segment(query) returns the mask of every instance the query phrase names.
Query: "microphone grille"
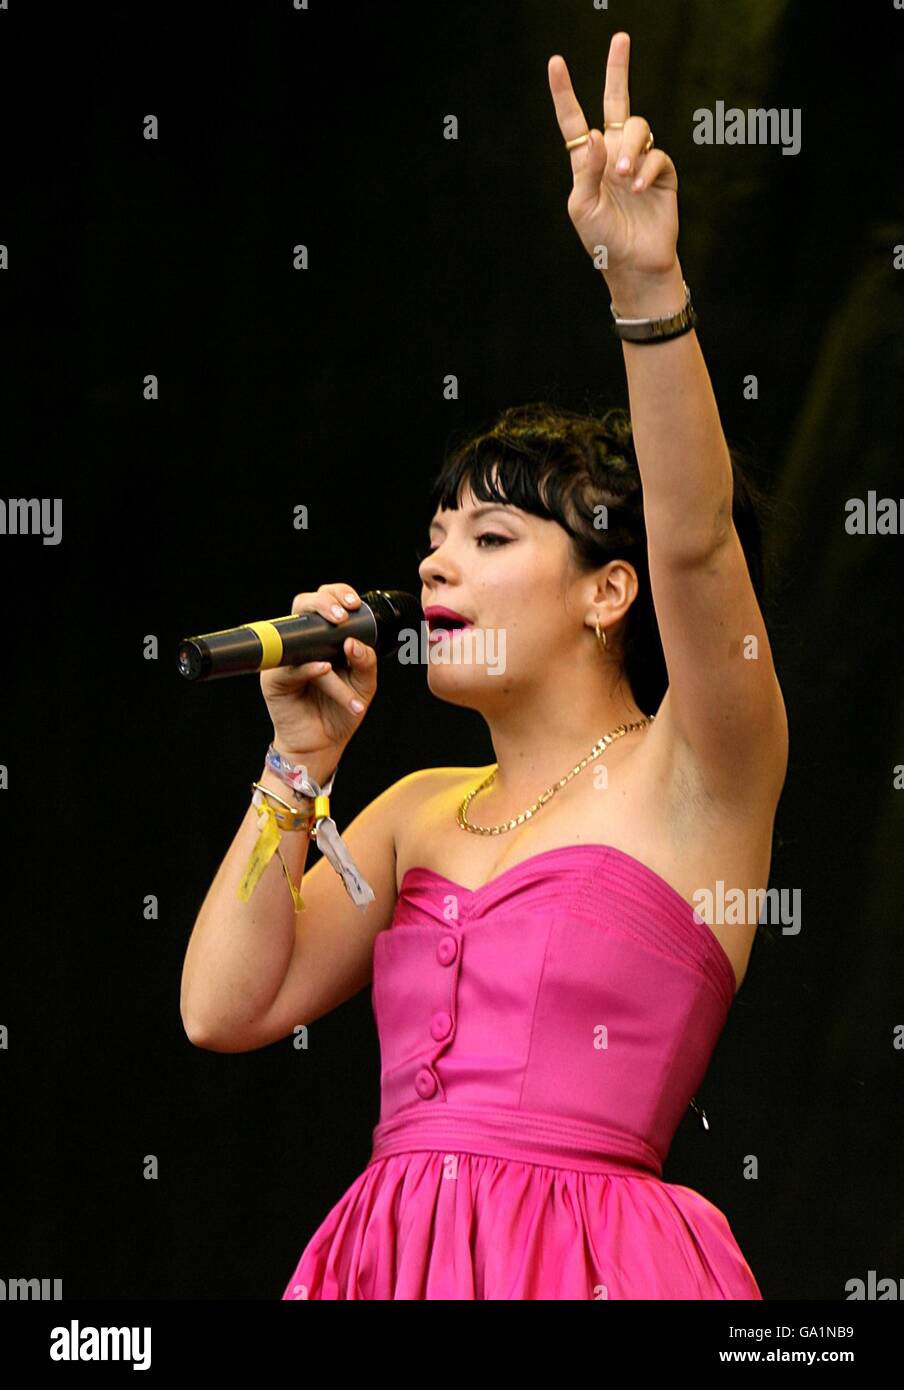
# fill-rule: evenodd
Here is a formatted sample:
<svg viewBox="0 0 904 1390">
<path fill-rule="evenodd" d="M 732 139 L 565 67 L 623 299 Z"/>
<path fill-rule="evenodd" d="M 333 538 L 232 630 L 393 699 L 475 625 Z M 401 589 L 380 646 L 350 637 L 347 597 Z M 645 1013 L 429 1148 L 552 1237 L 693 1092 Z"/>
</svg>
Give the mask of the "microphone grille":
<svg viewBox="0 0 904 1390">
<path fill-rule="evenodd" d="M 362 601 L 371 606 L 377 621 L 377 639 L 375 648 L 380 656 L 392 655 L 396 652 L 404 639 L 403 633 L 420 635 L 420 626 L 424 619 L 422 607 L 418 599 L 409 592 L 395 590 L 375 590 L 362 594 Z"/>
</svg>

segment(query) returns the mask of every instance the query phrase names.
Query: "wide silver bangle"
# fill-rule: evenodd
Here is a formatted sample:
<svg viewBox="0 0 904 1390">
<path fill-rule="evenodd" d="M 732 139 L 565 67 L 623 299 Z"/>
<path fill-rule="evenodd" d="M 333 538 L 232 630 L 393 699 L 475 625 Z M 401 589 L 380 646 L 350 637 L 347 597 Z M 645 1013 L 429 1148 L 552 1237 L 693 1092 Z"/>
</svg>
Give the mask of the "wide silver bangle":
<svg viewBox="0 0 904 1390">
<path fill-rule="evenodd" d="M 641 343 L 651 343 L 665 341 L 690 331 L 696 325 L 697 317 L 691 301 L 691 295 L 687 283 L 683 281 L 685 293 L 685 305 L 674 314 L 659 318 L 628 319 L 620 317 L 614 303 L 609 302 L 613 318 L 613 332 L 623 340 Z"/>
</svg>

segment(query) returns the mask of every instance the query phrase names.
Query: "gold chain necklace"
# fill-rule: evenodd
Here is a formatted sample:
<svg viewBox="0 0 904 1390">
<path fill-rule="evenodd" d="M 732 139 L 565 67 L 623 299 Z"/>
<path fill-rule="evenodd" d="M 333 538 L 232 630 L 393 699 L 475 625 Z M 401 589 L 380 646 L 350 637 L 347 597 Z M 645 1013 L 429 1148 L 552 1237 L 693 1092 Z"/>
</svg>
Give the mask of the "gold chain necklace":
<svg viewBox="0 0 904 1390">
<path fill-rule="evenodd" d="M 487 778 L 465 796 L 457 812 L 458 825 L 464 830 L 481 835 L 496 835 L 511 830 L 533 816 L 555 793 L 594 760 L 617 738 L 654 722 L 656 716 L 650 716 L 640 721 L 620 725 L 613 731 L 602 737 L 593 747 L 590 753 L 564 777 L 547 789 L 531 807 L 502 825 L 486 827 L 473 824 L 467 820 L 467 809 L 472 799 L 494 782 L 498 769 L 498 764 Z"/>
</svg>

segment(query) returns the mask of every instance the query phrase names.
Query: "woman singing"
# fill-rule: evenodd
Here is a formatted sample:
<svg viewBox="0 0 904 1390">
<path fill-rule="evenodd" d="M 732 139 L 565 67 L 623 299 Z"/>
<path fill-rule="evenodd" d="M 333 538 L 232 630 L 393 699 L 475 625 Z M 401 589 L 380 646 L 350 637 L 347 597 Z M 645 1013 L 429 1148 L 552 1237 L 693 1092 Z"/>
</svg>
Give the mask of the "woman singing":
<svg viewBox="0 0 904 1390">
<path fill-rule="evenodd" d="M 705 1074 L 748 962 L 759 913 L 725 914 L 704 906 L 733 893 L 747 902 L 768 885 L 773 822 L 787 767 L 787 722 L 759 603 L 762 593 L 755 489 L 747 484 L 725 442 L 677 253 L 676 168 L 628 104 L 629 35 L 615 34 L 609 50 L 602 129 L 589 130 L 560 55 L 549 60 L 549 85 L 574 176 L 567 209 L 586 252 L 599 261 L 623 347 L 631 407 L 596 420 L 541 404 L 505 411 L 491 428 L 455 448 L 436 480 L 429 549 L 420 565 L 421 599 L 430 629 L 429 690 L 441 700 L 479 711 L 487 723 L 496 759 L 486 767 L 435 766 L 403 777 L 358 815 L 340 840 L 320 801 L 377 688 L 375 652 L 347 638 L 347 669 L 280 668 L 260 674 L 275 733 L 254 799 L 202 907 L 185 958 L 181 1014 L 192 1042 L 217 1051 L 264 1047 L 323 1016 L 371 982 L 382 1056 L 381 1109 L 370 1162 L 308 1241 L 283 1299 L 760 1299 L 760 1290 L 722 1212 L 694 1190 L 662 1181 L 663 1160 Z M 294 792 L 281 828 L 327 828 L 327 855 L 304 875 L 309 833 L 286 834 L 283 863 L 258 871 L 253 897 L 240 889 L 269 808 Z M 361 600 L 345 583 L 297 595 L 292 606 L 340 622 Z M 478 634 L 502 635 L 504 660 L 492 669 Z M 302 885 L 299 917 L 283 875 Z"/>
</svg>

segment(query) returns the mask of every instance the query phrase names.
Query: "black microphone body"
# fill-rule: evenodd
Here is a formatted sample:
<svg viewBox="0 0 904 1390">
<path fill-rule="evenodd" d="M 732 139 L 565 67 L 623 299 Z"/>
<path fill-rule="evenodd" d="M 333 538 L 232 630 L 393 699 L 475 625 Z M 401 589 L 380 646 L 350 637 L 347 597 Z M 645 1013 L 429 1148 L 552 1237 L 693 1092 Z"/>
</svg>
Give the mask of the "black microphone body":
<svg viewBox="0 0 904 1390">
<path fill-rule="evenodd" d="M 413 595 L 399 591 L 373 590 L 361 595 L 361 604 L 348 612 L 344 620 L 334 623 L 314 612 L 294 614 L 183 639 L 179 646 L 178 665 L 180 673 L 188 680 L 207 680 L 327 659 L 336 667 L 348 667 L 342 644 L 351 636 L 374 648 L 380 657 L 394 654 L 402 643 L 402 632 L 419 634 L 423 614 L 420 603 Z"/>
</svg>

